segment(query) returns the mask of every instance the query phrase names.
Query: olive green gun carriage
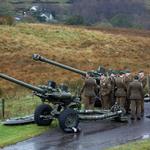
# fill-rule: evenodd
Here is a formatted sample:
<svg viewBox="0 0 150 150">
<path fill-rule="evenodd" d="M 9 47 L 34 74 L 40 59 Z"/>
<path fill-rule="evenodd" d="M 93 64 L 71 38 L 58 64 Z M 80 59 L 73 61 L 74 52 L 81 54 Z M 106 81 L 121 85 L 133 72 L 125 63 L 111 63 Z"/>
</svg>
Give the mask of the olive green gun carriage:
<svg viewBox="0 0 150 150">
<path fill-rule="evenodd" d="M 79 122 L 78 115 L 76 111 L 73 109 L 78 109 L 80 106 L 80 101 L 78 97 L 72 96 L 72 94 L 71 93 L 67 91 L 63 91 L 63 89 L 54 86 L 54 81 L 53 84 L 52 84 L 37 86 L 32 85 L 25 82 L 21 81 L 9 76 L 2 73 L 0 73 L 0 78 L 2 78 L 6 80 L 22 86 L 29 89 L 33 91 L 33 94 L 39 97 L 43 103 L 36 108 L 34 114 L 34 120 L 37 125 L 50 125 L 52 121 L 54 118 L 58 118 L 59 122 L 59 124 L 62 130 L 65 130 L 65 128 L 77 127 Z"/>
</svg>

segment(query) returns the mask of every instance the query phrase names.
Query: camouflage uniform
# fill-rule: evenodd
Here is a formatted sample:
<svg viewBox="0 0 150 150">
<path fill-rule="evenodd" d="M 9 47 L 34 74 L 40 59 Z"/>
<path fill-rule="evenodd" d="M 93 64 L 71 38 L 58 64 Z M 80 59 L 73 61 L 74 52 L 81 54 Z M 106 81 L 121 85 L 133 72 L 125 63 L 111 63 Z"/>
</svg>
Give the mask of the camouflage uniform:
<svg viewBox="0 0 150 150">
<path fill-rule="evenodd" d="M 143 89 L 144 90 L 146 86 L 147 82 L 147 80 L 145 76 L 141 77 L 139 77 L 139 81 L 142 83 Z M 143 98 L 141 106 L 141 110 L 143 116 L 144 114 L 144 96 Z"/>
<path fill-rule="evenodd" d="M 81 90 L 81 98 L 82 102 L 84 105 L 85 109 L 93 109 L 94 107 L 95 99 L 98 88 L 96 82 L 93 78 L 89 77 L 90 78 L 86 78 L 85 81 L 85 82 Z"/>
<path fill-rule="evenodd" d="M 127 93 L 126 92 L 126 87 L 124 82 L 124 78 L 122 77 L 117 77 L 115 78 L 116 88 L 115 94 L 116 98 L 116 102 L 122 107 L 125 107 L 126 97 Z"/>
<path fill-rule="evenodd" d="M 143 88 L 141 84 L 138 80 L 135 80 L 131 82 L 128 87 L 127 94 L 128 97 L 131 101 L 131 118 L 132 118 L 134 119 L 137 114 L 137 118 L 140 119 L 141 115 L 141 106 L 144 96 Z"/>
<path fill-rule="evenodd" d="M 110 77 L 111 87 L 111 92 L 110 97 L 111 101 L 111 105 L 112 107 L 115 103 L 115 85 L 116 87 L 115 82 L 115 77 L 113 76 Z"/>
<path fill-rule="evenodd" d="M 129 85 L 133 80 L 133 79 L 132 75 L 128 75 L 124 77 L 124 80 L 126 88 L 127 89 Z M 131 105 L 130 98 L 129 100 L 127 96 L 126 98 L 126 102 L 125 107 L 127 113 L 129 113 L 130 107 L 130 103 Z"/>
<path fill-rule="evenodd" d="M 99 93 L 101 98 L 102 104 L 102 108 L 105 109 L 110 109 L 111 105 L 111 101 L 110 97 L 111 91 L 111 85 L 110 78 L 109 80 L 106 76 L 104 79 L 100 80 L 100 93 Z"/>
</svg>

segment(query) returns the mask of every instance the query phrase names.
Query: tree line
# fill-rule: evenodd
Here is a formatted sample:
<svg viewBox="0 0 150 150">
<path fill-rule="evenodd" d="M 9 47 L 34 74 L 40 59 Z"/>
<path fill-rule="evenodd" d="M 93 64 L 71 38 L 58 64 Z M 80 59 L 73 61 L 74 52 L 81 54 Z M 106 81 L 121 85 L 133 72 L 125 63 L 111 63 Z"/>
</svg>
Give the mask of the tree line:
<svg viewBox="0 0 150 150">
<path fill-rule="evenodd" d="M 51 4 L 47 5 L 41 4 L 40 7 L 50 13 L 51 12 L 57 21 L 57 22 L 76 25 L 94 25 L 99 26 L 120 27 L 124 27 L 143 28 L 150 29 L 150 10 L 146 8 L 145 1 L 143 0 L 69 0 L 67 1 L 71 4 L 66 7 L 65 5 L 57 5 Z M 0 0 L 0 16 L 13 16 L 15 12 L 12 5 L 7 2 L 7 0 Z M 31 16 L 34 17 L 36 16 Z"/>
<path fill-rule="evenodd" d="M 72 4 L 70 8 L 70 12 L 71 16 L 69 17 L 78 16 L 79 20 L 79 23 L 81 23 L 81 17 L 82 19 L 82 23 L 85 24 L 90 25 L 100 23 L 107 23 L 113 25 L 111 26 L 127 27 L 131 27 L 135 25 L 143 26 L 142 25 L 143 20 L 147 19 L 147 23 L 148 22 L 150 15 L 150 11 L 146 9 L 145 4 L 146 3 L 142 0 L 72 0 Z M 150 29 L 150 21 L 149 24 L 145 25 L 145 27 L 149 27 Z M 78 23 L 78 21 L 76 20 L 77 22 L 75 23 Z"/>
</svg>

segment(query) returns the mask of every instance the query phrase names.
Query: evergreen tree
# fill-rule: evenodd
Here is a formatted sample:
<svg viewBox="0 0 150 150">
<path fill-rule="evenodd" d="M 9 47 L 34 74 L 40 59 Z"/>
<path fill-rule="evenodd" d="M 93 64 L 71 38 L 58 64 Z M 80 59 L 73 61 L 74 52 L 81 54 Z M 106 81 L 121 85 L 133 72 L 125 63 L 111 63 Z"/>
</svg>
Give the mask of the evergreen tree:
<svg viewBox="0 0 150 150">
<path fill-rule="evenodd" d="M 0 16 L 8 16 L 6 17 L 11 16 L 15 15 L 14 14 L 14 10 L 12 5 L 6 0 L 0 0 Z"/>
</svg>

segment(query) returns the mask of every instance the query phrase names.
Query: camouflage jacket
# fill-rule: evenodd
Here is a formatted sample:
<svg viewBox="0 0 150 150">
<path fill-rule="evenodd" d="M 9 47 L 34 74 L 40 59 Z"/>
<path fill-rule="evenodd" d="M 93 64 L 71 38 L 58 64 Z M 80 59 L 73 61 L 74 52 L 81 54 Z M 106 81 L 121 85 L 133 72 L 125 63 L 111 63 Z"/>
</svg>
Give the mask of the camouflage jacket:
<svg viewBox="0 0 150 150">
<path fill-rule="evenodd" d="M 96 79 L 90 78 L 86 79 L 85 78 L 85 82 L 81 90 L 81 94 L 88 97 L 88 96 L 91 97 L 95 97 L 98 90 L 98 87 L 95 80 Z"/>
<path fill-rule="evenodd" d="M 127 91 L 125 83 L 124 78 L 120 77 L 116 77 L 115 80 L 116 87 L 115 96 L 118 97 L 125 97 L 127 95 L 126 91 Z"/>
<path fill-rule="evenodd" d="M 100 88 L 99 95 L 103 96 L 108 95 L 110 94 L 112 89 L 111 84 L 111 80 L 107 78 L 105 78 L 105 79 L 100 81 Z"/>
<path fill-rule="evenodd" d="M 143 87 L 141 83 L 142 82 L 137 81 L 139 80 L 135 80 L 131 82 L 128 87 L 127 92 L 127 97 L 132 100 L 142 100 L 144 97 Z"/>
<path fill-rule="evenodd" d="M 147 81 L 146 77 L 142 77 L 144 78 L 140 78 L 139 80 L 142 84 L 143 88 L 145 88 L 147 83 Z"/>
<path fill-rule="evenodd" d="M 133 77 L 130 75 L 131 76 L 124 77 L 124 80 L 125 84 L 127 90 L 129 83 L 133 81 Z"/>
</svg>

